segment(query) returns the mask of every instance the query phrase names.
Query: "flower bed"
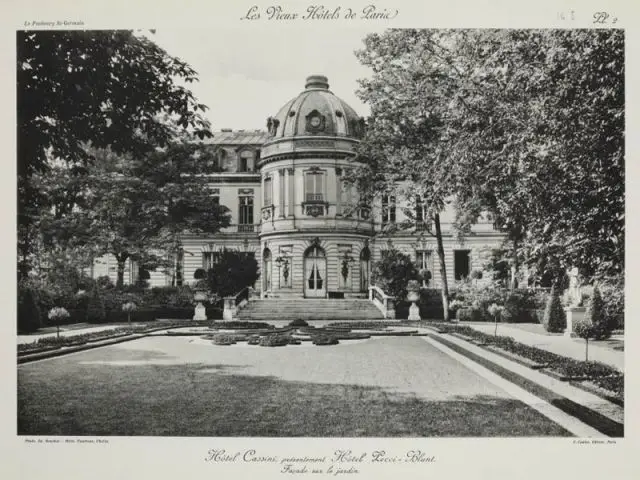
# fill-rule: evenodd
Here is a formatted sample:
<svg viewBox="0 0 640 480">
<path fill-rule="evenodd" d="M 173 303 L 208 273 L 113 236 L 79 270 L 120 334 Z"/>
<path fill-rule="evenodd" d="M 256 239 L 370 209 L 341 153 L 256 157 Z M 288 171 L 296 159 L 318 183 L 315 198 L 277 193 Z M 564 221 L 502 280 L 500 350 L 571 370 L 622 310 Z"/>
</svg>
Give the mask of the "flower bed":
<svg viewBox="0 0 640 480">
<path fill-rule="evenodd" d="M 487 345 L 499 348 L 514 355 L 521 357 L 534 364 L 545 366 L 542 371 L 564 381 L 582 381 L 587 380 L 596 384 L 601 388 L 611 391 L 616 397 L 622 399 L 624 391 L 624 381 L 623 374 L 611 366 L 598 362 L 589 362 L 572 359 L 517 342 L 512 337 L 495 336 L 483 333 L 467 326 L 438 324 L 433 326 L 437 327 L 441 333 L 446 333 L 466 336 L 470 339 L 483 342 Z"/>
<path fill-rule="evenodd" d="M 216 329 L 268 329 L 272 330 L 276 328 L 274 326 L 264 322 L 254 322 L 232 321 L 227 321 L 225 322 L 215 322 L 211 328 Z"/>
<path fill-rule="evenodd" d="M 175 321 L 164 321 L 160 322 L 152 322 L 146 325 L 135 325 L 94 332 L 81 333 L 73 335 L 44 337 L 30 343 L 18 344 L 18 355 L 45 351 L 53 347 L 59 348 L 123 337 L 126 336 L 139 333 L 148 333 L 157 330 L 185 326 L 185 322 Z M 209 325 L 206 321 L 199 322 L 189 321 L 188 326 L 200 326 Z"/>
</svg>

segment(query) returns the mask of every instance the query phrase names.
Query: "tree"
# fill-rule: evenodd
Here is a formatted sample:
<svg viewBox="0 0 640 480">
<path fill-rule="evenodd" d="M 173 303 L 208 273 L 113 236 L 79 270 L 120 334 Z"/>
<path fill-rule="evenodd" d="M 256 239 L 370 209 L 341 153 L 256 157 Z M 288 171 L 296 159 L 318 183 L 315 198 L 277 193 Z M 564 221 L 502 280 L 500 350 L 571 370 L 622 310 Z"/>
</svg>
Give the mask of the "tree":
<svg viewBox="0 0 640 480">
<path fill-rule="evenodd" d="M 243 252 L 232 250 L 224 249 L 221 254 L 219 259 L 208 272 L 208 281 L 210 290 L 222 297 L 237 295 L 244 287 L 253 286 L 257 280 L 259 275 L 258 264 L 254 256 Z"/>
<path fill-rule="evenodd" d="M 170 55 L 138 31 L 57 31 L 17 31 L 18 231 L 19 274 L 23 277 L 31 270 L 31 259 L 39 233 L 38 216 L 40 208 L 47 205 L 47 198 L 32 182 L 33 174 L 49 172 L 52 159 L 58 159 L 70 166 L 69 174 L 82 173 L 83 167 L 91 157 L 87 144 L 97 148 L 109 148 L 117 154 L 129 153 L 139 159 L 158 146 L 166 146 L 175 132 L 163 119 L 163 115 L 170 115 L 181 129 L 188 129 L 201 138 L 211 135 L 208 122 L 200 115 L 207 107 L 198 103 L 191 92 L 177 81 L 189 83 L 197 80 L 196 72 L 184 62 Z"/>
<path fill-rule="evenodd" d="M 371 105 L 372 115 L 361 155 L 368 161 L 364 172 L 358 174 L 364 184 L 373 185 L 372 191 L 388 182 L 407 181 L 411 190 L 428 202 L 438 235 L 437 214 L 449 197 L 454 196 L 459 231 L 464 235 L 483 210 L 493 213 L 498 228 L 507 235 L 515 271 L 523 257 L 534 267 L 544 263 L 578 267 L 585 278 L 619 277 L 624 269 L 624 33 L 618 30 L 402 30 L 367 36 L 364 50 L 357 54 L 363 64 L 374 70 L 371 79 L 362 80 L 360 96 Z"/>
<path fill-rule="evenodd" d="M 407 285 L 410 280 L 414 280 L 418 278 L 418 272 L 410 257 L 394 248 L 383 250 L 381 260 L 374 263 L 372 270 L 372 279 L 375 285 L 380 287 L 387 294 L 395 297 L 397 301 L 405 301 L 407 294 Z"/>
<path fill-rule="evenodd" d="M 592 336 L 597 340 L 607 339 L 611 334 L 613 328 L 611 320 L 606 314 L 600 290 L 597 284 L 593 288 L 592 294 L 589 300 L 585 314 L 585 322 L 591 324 L 593 329 Z"/>
<path fill-rule="evenodd" d="M 85 189 L 76 196 L 80 201 L 77 207 L 61 217 L 54 215 L 43 216 L 41 224 L 47 244 L 60 244 L 76 247 L 92 248 L 95 255 L 113 254 L 118 262 L 117 287 L 123 286 L 125 266 L 128 259 L 134 259 L 142 269 L 168 267 L 169 258 L 181 248 L 180 239 L 183 234 L 215 233 L 229 224 L 228 208 L 214 202 L 206 174 L 215 154 L 203 144 L 185 142 L 173 143 L 165 149 L 156 151 L 138 159 L 119 156 L 108 150 L 94 152 L 96 160 L 88 163 L 84 177 Z M 67 166 L 52 168 L 43 183 L 46 189 L 65 184 Z"/>
<path fill-rule="evenodd" d="M 566 328 L 566 316 L 555 286 L 553 286 L 547 301 L 544 313 L 543 324 L 545 328 L 548 332 L 559 333 L 563 332 Z"/>
<path fill-rule="evenodd" d="M 383 34 L 371 34 L 364 39 L 365 48 L 355 53 L 361 63 L 372 70 L 372 78 L 360 80 L 359 97 L 371 106 L 371 115 L 359 154 L 365 165 L 354 175 L 360 190 L 369 196 L 380 191 L 396 191 L 400 188 L 401 195 L 409 200 L 412 207 L 405 212 L 413 223 L 429 219 L 434 223 L 442 286 L 442 300 L 445 320 L 449 320 L 447 277 L 440 219 L 440 213 L 455 193 L 457 182 L 448 160 L 447 138 L 451 135 L 446 121 L 448 106 L 441 100 L 449 97 L 454 86 L 448 71 L 449 67 L 442 62 L 438 44 L 445 39 L 439 30 L 388 30 Z"/>
<path fill-rule="evenodd" d="M 577 322 L 573 325 L 573 330 L 576 335 L 581 338 L 585 339 L 585 361 L 589 362 L 588 357 L 588 345 L 589 339 L 594 338 L 595 334 L 595 330 L 594 326 L 588 320 L 584 319 Z"/>
</svg>

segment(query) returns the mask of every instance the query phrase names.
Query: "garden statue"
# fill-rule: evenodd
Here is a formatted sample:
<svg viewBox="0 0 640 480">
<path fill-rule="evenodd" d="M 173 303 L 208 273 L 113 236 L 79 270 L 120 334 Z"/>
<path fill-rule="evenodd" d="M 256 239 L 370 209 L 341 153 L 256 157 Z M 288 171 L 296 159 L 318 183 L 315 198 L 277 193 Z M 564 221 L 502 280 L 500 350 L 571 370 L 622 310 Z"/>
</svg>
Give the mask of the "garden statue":
<svg viewBox="0 0 640 480">
<path fill-rule="evenodd" d="M 417 306 L 416 302 L 419 298 L 419 284 L 417 280 L 412 280 L 408 282 L 407 289 L 408 292 L 407 297 L 408 301 L 412 302 L 412 305 L 410 307 L 408 320 L 421 320 L 419 311 L 419 307 Z"/>
<path fill-rule="evenodd" d="M 582 305 L 582 297 L 581 288 L 578 269 L 575 267 L 567 271 L 569 278 L 569 287 L 568 294 L 569 306 L 576 307 Z"/>
</svg>

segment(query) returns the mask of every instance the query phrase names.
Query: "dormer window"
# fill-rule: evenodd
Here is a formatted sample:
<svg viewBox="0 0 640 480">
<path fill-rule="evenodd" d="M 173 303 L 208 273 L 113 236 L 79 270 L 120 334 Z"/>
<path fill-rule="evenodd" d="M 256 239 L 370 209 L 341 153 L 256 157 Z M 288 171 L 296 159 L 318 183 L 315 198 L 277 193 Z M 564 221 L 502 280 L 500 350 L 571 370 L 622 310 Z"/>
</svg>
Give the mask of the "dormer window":
<svg viewBox="0 0 640 480">
<path fill-rule="evenodd" d="M 239 153 L 237 172 L 253 172 L 255 165 L 255 155 L 252 151 L 248 150 L 244 150 Z"/>
</svg>

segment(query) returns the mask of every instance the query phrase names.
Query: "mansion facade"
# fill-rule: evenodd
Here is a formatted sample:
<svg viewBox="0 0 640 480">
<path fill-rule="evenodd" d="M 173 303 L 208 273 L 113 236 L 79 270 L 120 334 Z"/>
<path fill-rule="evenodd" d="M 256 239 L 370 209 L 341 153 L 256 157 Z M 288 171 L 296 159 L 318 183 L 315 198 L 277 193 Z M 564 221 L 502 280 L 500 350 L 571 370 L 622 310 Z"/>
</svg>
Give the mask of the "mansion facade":
<svg viewBox="0 0 640 480">
<path fill-rule="evenodd" d="M 407 216 L 406 206 L 417 202 L 392 196 L 380 196 L 371 205 L 363 206 L 353 185 L 344 181 L 345 172 L 353 167 L 356 149 L 364 133 L 364 120 L 349 106 L 330 91 L 327 77 L 308 76 L 304 91 L 284 105 L 274 117 L 269 117 L 266 131 L 222 130 L 206 141 L 217 149 L 220 173 L 210 173 L 214 201 L 230 208 L 231 225 L 213 236 L 183 236 L 183 250 L 172 273 L 150 272 L 148 281 L 153 287 L 193 281 L 194 272 L 200 268 L 209 269 L 223 249 L 239 250 L 255 257 L 260 265 L 260 279 L 254 287 L 262 297 L 348 298 L 366 295 L 371 278 L 372 264 L 381 258 L 383 251 L 391 247 L 410 255 L 419 268 L 432 272 L 431 286 L 437 287 L 441 283 L 435 238 L 419 204 L 411 209 L 415 214 Z M 472 269 L 482 269 L 493 249 L 500 248 L 504 235 L 494 229 L 490 218 L 484 217 L 475 225 L 463 244 L 459 243 L 453 230 L 454 211 L 445 211 L 440 214 L 449 284 L 469 275 Z M 94 262 L 93 277 L 107 275 L 115 280 L 117 271 L 115 258 L 104 257 Z M 136 282 L 139 272 L 132 262 L 125 273 L 125 281 Z"/>
</svg>

